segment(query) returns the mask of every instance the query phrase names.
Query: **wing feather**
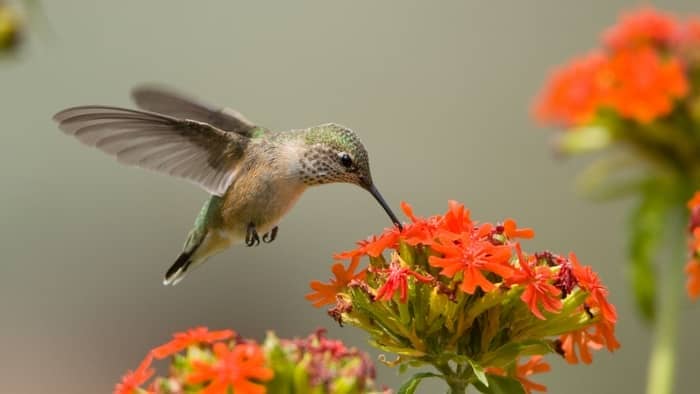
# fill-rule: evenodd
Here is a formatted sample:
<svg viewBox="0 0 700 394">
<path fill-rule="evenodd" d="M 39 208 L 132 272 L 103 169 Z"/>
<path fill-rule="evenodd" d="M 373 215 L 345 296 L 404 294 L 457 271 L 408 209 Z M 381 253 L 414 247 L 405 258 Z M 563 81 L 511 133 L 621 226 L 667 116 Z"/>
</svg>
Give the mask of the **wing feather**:
<svg viewBox="0 0 700 394">
<path fill-rule="evenodd" d="M 183 118 L 195 120 L 210 124 L 222 130 L 237 133 L 251 138 L 256 126 L 238 112 L 231 109 L 218 107 L 190 97 L 171 89 L 155 85 L 142 85 L 131 90 L 132 97 L 137 106 L 145 110 L 168 115 L 178 118 Z"/>
<path fill-rule="evenodd" d="M 54 117 L 62 131 L 73 136 L 86 145 L 94 147 L 116 158 L 121 163 L 137 166 L 183 178 L 196 183 L 212 194 L 222 195 L 231 183 L 235 169 L 243 155 L 248 139 L 235 133 L 228 133 L 211 125 L 188 119 L 179 119 L 167 115 L 107 106 L 81 106 L 67 109 L 58 113 Z"/>
</svg>

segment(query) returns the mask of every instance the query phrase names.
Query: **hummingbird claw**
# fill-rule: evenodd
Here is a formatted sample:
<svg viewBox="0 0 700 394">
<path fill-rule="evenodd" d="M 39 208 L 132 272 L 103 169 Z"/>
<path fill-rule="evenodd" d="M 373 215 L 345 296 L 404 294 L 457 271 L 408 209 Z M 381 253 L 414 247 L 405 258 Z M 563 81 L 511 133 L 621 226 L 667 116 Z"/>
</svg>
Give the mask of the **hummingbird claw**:
<svg viewBox="0 0 700 394">
<path fill-rule="evenodd" d="M 263 235 L 262 240 L 265 243 L 269 243 L 273 242 L 276 238 L 278 231 L 278 226 L 274 226 L 271 231 Z"/>
<path fill-rule="evenodd" d="M 247 230 L 245 242 L 248 247 L 260 245 L 260 238 L 253 223 L 249 223 Z"/>
</svg>

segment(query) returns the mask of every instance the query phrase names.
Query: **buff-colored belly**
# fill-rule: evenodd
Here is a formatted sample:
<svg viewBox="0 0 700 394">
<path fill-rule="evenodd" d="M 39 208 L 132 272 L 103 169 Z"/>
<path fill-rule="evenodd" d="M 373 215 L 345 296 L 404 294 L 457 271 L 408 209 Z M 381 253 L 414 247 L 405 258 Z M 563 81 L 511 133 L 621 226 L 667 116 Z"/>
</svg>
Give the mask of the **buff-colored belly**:
<svg viewBox="0 0 700 394">
<path fill-rule="evenodd" d="M 305 189 L 302 185 L 298 185 L 279 182 L 274 186 L 267 185 L 253 194 L 249 189 L 235 187 L 227 194 L 222 211 L 223 226 L 222 231 L 228 234 L 220 234 L 225 238 L 241 240 L 245 238 L 249 224 L 253 224 L 260 235 L 267 233 L 275 227 L 296 202 Z"/>
</svg>

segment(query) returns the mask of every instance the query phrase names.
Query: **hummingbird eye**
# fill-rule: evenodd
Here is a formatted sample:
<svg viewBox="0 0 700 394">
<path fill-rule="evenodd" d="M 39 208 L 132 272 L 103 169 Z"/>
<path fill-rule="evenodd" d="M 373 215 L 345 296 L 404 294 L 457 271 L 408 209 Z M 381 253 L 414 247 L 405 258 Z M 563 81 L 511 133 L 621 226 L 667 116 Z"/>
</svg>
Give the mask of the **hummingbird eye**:
<svg viewBox="0 0 700 394">
<path fill-rule="evenodd" d="M 341 163 L 344 167 L 348 168 L 352 167 L 353 163 L 352 159 L 348 153 L 347 153 L 344 152 L 339 154 L 339 158 Z"/>
</svg>

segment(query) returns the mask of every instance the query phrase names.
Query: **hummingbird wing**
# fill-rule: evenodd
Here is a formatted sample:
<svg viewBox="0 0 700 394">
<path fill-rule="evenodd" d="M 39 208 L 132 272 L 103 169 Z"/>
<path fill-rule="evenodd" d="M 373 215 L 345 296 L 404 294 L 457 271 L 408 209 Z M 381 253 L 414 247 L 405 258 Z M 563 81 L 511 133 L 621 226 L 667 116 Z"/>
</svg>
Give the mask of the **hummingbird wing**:
<svg viewBox="0 0 700 394">
<path fill-rule="evenodd" d="M 119 162 L 144 168 L 186 179 L 198 184 L 211 194 L 222 195 L 227 189 L 235 177 L 237 166 L 242 158 L 249 139 L 236 133 L 229 133 L 208 124 L 188 119 L 180 119 L 169 116 L 147 112 L 106 106 L 83 106 L 66 109 L 54 115 L 54 120 L 58 122 L 61 130 L 89 146 L 95 147 L 108 154 L 116 157 Z"/>
<path fill-rule="evenodd" d="M 131 90 L 132 98 L 138 107 L 145 110 L 169 115 L 175 117 L 196 120 L 210 124 L 222 130 L 233 132 L 249 137 L 254 137 L 262 129 L 256 126 L 237 111 L 231 109 L 214 106 L 168 88 L 155 85 L 141 85 Z"/>
</svg>

